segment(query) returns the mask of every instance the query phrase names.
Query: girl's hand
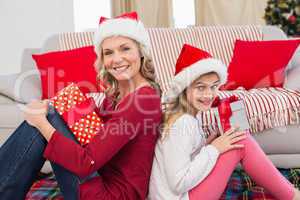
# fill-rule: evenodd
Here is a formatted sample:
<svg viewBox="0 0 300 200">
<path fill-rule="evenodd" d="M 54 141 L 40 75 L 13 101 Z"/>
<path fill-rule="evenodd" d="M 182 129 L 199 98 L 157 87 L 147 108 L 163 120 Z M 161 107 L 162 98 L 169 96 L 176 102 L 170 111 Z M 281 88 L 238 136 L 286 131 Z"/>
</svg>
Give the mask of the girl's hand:
<svg viewBox="0 0 300 200">
<path fill-rule="evenodd" d="M 214 139 L 218 137 L 218 136 L 217 132 L 214 132 L 210 134 L 206 139 L 206 145 L 211 144 L 211 143 Z"/>
<path fill-rule="evenodd" d="M 238 142 L 246 138 L 246 132 L 242 131 L 244 132 L 235 131 L 238 129 L 236 128 L 231 128 L 231 129 L 227 131 L 222 135 L 218 137 L 211 142 L 211 145 L 215 146 L 220 153 L 223 153 L 228 151 L 232 149 L 242 148 L 245 146 L 241 144 L 235 144 Z"/>
</svg>

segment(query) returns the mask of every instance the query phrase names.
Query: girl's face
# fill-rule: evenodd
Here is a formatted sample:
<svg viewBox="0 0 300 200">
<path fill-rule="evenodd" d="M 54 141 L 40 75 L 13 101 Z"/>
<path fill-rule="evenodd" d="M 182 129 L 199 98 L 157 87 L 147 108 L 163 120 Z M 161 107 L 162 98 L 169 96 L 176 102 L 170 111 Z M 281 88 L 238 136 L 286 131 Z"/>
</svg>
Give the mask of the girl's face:
<svg viewBox="0 0 300 200">
<path fill-rule="evenodd" d="M 201 76 L 192 83 L 186 90 L 186 94 L 188 103 L 198 112 L 199 111 L 204 111 L 209 110 L 211 106 L 215 97 L 216 97 L 218 89 L 220 84 L 220 80 L 217 74 L 213 72 L 212 73 L 208 73 Z"/>
<path fill-rule="evenodd" d="M 121 36 L 117 36 L 111 37 L 105 39 L 102 43 L 103 64 L 106 70 L 118 81 L 130 80 L 140 74 L 141 61 L 141 57 L 137 43 L 131 39 Z"/>
</svg>

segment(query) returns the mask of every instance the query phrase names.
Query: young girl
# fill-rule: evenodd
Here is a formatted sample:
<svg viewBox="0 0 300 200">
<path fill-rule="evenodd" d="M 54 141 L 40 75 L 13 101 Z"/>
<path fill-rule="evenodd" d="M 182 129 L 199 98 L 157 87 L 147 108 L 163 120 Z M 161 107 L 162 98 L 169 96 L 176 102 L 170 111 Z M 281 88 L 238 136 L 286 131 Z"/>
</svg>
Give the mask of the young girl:
<svg viewBox="0 0 300 200">
<path fill-rule="evenodd" d="M 294 188 L 278 171 L 264 153 L 249 133 L 237 131 L 237 127 L 234 127 L 227 131 L 219 137 L 211 138 L 212 143 L 206 142 L 202 131 L 199 126 L 199 122 L 196 118 L 196 114 L 200 111 L 208 110 L 211 106 L 220 85 L 225 83 L 227 75 L 226 67 L 218 60 L 214 59 L 206 52 L 188 45 L 184 45 L 176 64 L 176 74 L 171 89 L 167 91 L 165 100 L 168 104 L 165 112 L 163 133 L 156 146 L 155 155 L 150 182 L 149 200 L 197 200 L 201 199 L 210 200 L 216 200 L 220 198 L 233 171 L 240 161 L 244 169 L 257 183 L 267 189 L 276 199 L 285 200 L 300 199 L 299 191 Z"/>
<path fill-rule="evenodd" d="M 99 111 L 104 121 L 104 125 L 99 132 L 88 145 L 80 146 L 75 140 L 73 135 L 66 126 L 57 113 L 49 113 L 46 117 L 47 104 L 37 101 L 27 105 L 28 109 L 43 111 L 38 114 L 26 112 L 25 117 L 26 121 L 18 128 L 0 149 L 0 200 L 20 200 L 24 198 L 46 158 L 50 160 L 57 180 L 65 200 L 88 200 L 101 199 L 110 200 L 114 199 L 119 200 L 144 200 L 147 193 L 158 130 L 157 129 L 161 119 L 160 98 L 159 89 L 154 81 L 154 69 L 150 59 L 150 42 L 148 34 L 143 25 L 137 18 L 137 13 L 131 13 L 112 19 L 101 18 L 98 30 L 95 34 L 95 50 L 98 56 L 97 65 L 100 71 L 99 76 L 111 86 L 106 93 L 107 97 Z"/>
</svg>

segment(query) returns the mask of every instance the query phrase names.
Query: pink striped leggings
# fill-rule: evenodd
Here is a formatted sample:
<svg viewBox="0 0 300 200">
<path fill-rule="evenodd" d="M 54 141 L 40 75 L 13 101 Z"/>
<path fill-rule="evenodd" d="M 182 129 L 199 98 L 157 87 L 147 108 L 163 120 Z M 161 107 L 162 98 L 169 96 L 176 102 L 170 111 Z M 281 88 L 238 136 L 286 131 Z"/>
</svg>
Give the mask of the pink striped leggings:
<svg viewBox="0 0 300 200">
<path fill-rule="evenodd" d="M 294 189 L 293 185 L 286 180 L 275 167 L 249 133 L 247 138 L 239 142 L 240 144 L 244 144 L 244 148 L 240 149 L 235 149 L 221 154 L 214 168 L 210 174 L 198 185 L 189 191 L 189 199 L 192 200 L 204 199 L 207 200 L 216 200 L 220 198 L 226 187 L 228 181 L 233 171 L 240 161 L 244 169 L 251 178 L 259 185 L 263 187 L 267 190 L 276 198 L 282 200 L 292 200 L 294 193 Z"/>
</svg>

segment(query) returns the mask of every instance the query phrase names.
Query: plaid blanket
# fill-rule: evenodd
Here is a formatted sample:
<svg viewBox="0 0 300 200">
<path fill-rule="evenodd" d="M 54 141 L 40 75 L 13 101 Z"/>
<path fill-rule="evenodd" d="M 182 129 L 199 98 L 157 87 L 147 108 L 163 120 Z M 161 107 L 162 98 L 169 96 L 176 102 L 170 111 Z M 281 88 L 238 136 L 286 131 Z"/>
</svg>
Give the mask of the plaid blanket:
<svg viewBox="0 0 300 200">
<path fill-rule="evenodd" d="M 265 191 L 262 187 L 257 186 L 245 172 L 241 169 L 236 169 L 232 175 L 224 193 L 221 198 L 221 200 L 273 200 L 272 196 Z M 61 200 L 63 199 L 60 192 L 56 182 L 53 174 L 50 175 L 42 179 L 35 182 L 32 187 L 30 191 L 27 195 L 26 200 Z M 300 189 L 300 169 L 279 169 L 282 174 L 293 184 Z"/>
</svg>

